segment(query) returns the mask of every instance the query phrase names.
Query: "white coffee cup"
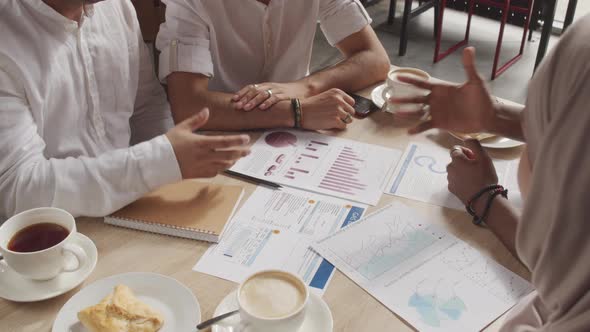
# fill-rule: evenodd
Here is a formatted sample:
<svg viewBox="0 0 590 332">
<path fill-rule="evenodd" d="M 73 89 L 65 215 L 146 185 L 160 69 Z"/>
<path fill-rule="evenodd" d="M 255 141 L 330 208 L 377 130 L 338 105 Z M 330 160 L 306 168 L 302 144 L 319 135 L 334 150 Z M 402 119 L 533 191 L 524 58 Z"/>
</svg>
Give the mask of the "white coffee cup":
<svg viewBox="0 0 590 332">
<path fill-rule="evenodd" d="M 247 278 L 239 287 L 237 293 L 240 315 L 246 331 L 267 332 L 293 332 L 298 331 L 304 321 L 309 298 L 309 290 L 305 283 L 297 276 L 291 273 L 279 270 L 264 270 L 256 273 Z"/>
<path fill-rule="evenodd" d="M 389 98 L 396 97 L 405 97 L 422 96 L 426 95 L 430 92 L 425 90 L 404 82 L 399 81 L 398 77 L 401 75 L 406 76 L 413 76 L 425 80 L 430 80 L 430 75 L 424 71 L 414 68 L 399 68 L 391 70 L 388 74 L 386 82 L 386 86 L 382 93 L 382 96 L 386 104 L 385 111 L 391 113 L 395 113 L 399 111 L 407 112 L 420 111 L 424 105 L 420 104 L 394 104 L 389 102 Z"/>
<path fill-rule="evenodd" d="M 6 264 L 12 269 L 24 277 L 35 280 L 48 280 L 54 278 L 63 272 L 72 272 L 77 270 L 82 267 L 87 260 L 87 256 L 84 250 L 72 241 L 76 233 L 76 227 L 75 220 L 72 215 L 65 211 L 57 208 L 37 208 L 31 210 L 25 211 L 14 216 L 6 221 L 0 227 L 0 253 L 3 255 L 4 259 L 0 264 Z M 15 234 L 24 228 L 38 223 L 53 223 L 63 227 L 70 232 L 66 238 L 59 243 L 49 248 L 42 250 L 30 252 L 18 252 L 8 249 L 10 241 Z M 70 266 L 67 253 L 73 254 L 76 259 L 78 264 L 74 266 Z"/>
</svg>

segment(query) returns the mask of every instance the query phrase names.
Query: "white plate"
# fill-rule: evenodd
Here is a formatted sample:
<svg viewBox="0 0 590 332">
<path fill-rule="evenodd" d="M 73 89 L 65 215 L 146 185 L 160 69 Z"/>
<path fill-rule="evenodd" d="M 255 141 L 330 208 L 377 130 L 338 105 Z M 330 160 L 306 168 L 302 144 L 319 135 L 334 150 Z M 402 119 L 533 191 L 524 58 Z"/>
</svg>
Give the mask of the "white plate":
<svg viewBox="0 0 590 332">
<path fill-rule="evenodd" d="M 385 102 L 382 95 L 384 90 L 386 86 L 386 84 L 381 84 L 373 89 L 371 93 L 371 98 L 374 104 L 381 109 L 383 106 Z"/>
<path fill-rule="evenodd" d="M 328 306 L 321 297 L 313 293 L 310 293 L 309 305 L 306 310 L 306 316 L 302 326 L 298 332 L 333 332 L 333 320 L 331 312 Z M 211 332 L 238 332 L 244 330 L 241 325 L 240 315 L 238 314 L 221 321 L 217 324 L 212 326 Z M 223 299 L 216 309 L 213 316 L 217 316 L 225 313 L 231 311 L 238 309 L 236 290 L 234 290 Z"/>
<path fill-rule="evenodd" d="M 164 324 L 159 332 L 196 331 L 196 326 L 200 321 L 201 313 L 199 304 L 192 291 L 175 279 L 154 273 L 127 273 L 113 276 L 99 280 L 84 288 L 70 299 L 59 312 L 53 325 L 52 332 L 87 332 L 76 316 L 79 311 L 85 308 L 96 304 L 113 291 L 114 287 L 121 284 L 127 285 L 141 301 L 154 308 L 164 316 Z"/>
<path fill-rule="evenodd" d="M 517 147 L 522 145 L 525 143 L 519 141 L 504 137 L 499 136 L 496 136 L 480 140 L 480 144 L 484 147 L 495 149 L 505 149 Z M 462 141 L 464 140 L 455 134 L 451 132 L 449 132 L 450 135 Z"/>
<path fill-rule="evenodd" d="M 88 259 L 81 268 L 73 272 L 63 272 L 53 279 L 45 281 L 34 281 L 23 277 L 6 265 L 0 262 L 0 297 L 9 300 L 17 302 L 31 302 L 44 300 L 58 296 L 67 292 L 73 289 L 79 285 L 91 274 L 95 267 L 97 262 L 97 249 L 94 243 L 89 238 L 77 232 L 73 238 L 73 242 L 81 247 L 87 255 Z M 75 258 L 73 256 L 66 258 L 75 262 Z"/>
</svg>

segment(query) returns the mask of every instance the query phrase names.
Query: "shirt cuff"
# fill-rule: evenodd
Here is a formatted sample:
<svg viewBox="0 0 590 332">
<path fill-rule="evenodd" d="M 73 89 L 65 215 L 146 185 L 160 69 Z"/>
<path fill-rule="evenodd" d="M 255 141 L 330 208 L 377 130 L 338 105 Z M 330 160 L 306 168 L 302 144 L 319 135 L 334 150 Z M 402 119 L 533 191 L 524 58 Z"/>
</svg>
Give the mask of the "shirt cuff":
<svg viewBox="0 0 590 332">
<path fill-rule="evenodd" d="M 323 18 L 320 25 L 323 32 L 328 42 L 333 46 L 354 33 L 358 32 L 368 25 L 372 23 L 372 20 L 365 9 L 357 0 L 350 1 L 350 3 L 331 15 Z"/>
<path fill-rule="evenodd" d="M 139 162 L 140 170 L 145 184 L 146 184 L 148 191 L 152 191 L 163 185 L 180 181 L 182 178 L 181 172 L 172 146 L 168 139 L 165 135 L 161 135 L 149 141 L 138 144 L 132 147 L 135 156 Z"/>
<path fill-rule="evenodd" d="M 205 45 L 189 45 L 180 43 L 178 40 L 172 40 L 167 47 L 162 48 L 159 58 L 159 78 L 161 82 L 165 84 L 168 76 L 174 72 L 185 72 L 202 74 L 210 78 L 213 77 L 214 70 L 212 58 L 209 47 L 209 41 L 203 39 L 199 41 L 207 44 Z"/>
</svg>

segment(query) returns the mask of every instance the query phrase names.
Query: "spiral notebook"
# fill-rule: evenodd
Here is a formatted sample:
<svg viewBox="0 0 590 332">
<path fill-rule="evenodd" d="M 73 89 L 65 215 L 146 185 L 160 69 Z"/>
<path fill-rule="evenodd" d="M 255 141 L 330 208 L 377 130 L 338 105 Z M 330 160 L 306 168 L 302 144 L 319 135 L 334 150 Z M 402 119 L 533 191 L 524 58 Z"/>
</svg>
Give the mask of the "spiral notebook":
<svg viewBox="0 0 590 332">
<path fill-rule="evenodd" d="M 226 224 L 232 217 L 244 194 L 244 188 L 237 186 L 227 186 L 217 185 L 190 180 L 186 180 L 174 184 L 166 185 L 132 203 L 112 214 L 104 218 L 105 223 L 117 226 L 155 233 L 210 242 L 218 243 Z"/>
</svg>

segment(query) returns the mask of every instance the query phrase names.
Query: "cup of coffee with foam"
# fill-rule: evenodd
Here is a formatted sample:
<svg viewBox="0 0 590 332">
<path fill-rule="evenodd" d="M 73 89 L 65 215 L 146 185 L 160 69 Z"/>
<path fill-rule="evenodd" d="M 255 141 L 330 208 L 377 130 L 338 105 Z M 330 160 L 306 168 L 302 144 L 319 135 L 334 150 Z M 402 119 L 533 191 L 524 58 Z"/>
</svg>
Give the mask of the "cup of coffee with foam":
<svg viewBox="0 0 590 332">
<path fill-rule="evenodd" d="M 264 270 L 256 273 L 246 279 L 240 286 L 237 293 L 240 315 L 247 331 L 272 332 L 270 331 L 293 332 L 298 331 L 304 321 L 309 295 L 309 290 L 305 283 L 297 276 L 288 272 L 277 270 Z"/>
<path fill-rule="evenodd" d="M 46 280 L 53 279 L 61 273 L 75 271 L 82 267 L 87 259 L 87 255 L 81 247 L 72 242 L 76 232 L 75 220 L 72 215 L 63 210 L 55 208 L 37 208 L 17 214 L 0 226 L 0 252 L 5 259 L 0 264 L 6 264 L 12 269 L 24 277 L 35 280 Z M 77 259 L 77 264 L 69 264 L 72 260 L 68 259 L 69 253 Z"/>
<path fill-rule="evenodd" d="M 388 74 L 385 88 L 382 93 L 382 96 L 386 104 L 385 111 L 390 113 L 403 112 L 409 112 L 420 111 L 424 105 L 418 104 L 394 104 L 389 102 L 389 99 L 393 97 L 410 97 L 427 95 L 430 92 L 399 80 L 399 76 L 408 76 L 418 78 L 424 80 L 430 80 L 430 75 L 422 70 L 414 68 L 399 68 L 391 70 Z"/>
</svg>

